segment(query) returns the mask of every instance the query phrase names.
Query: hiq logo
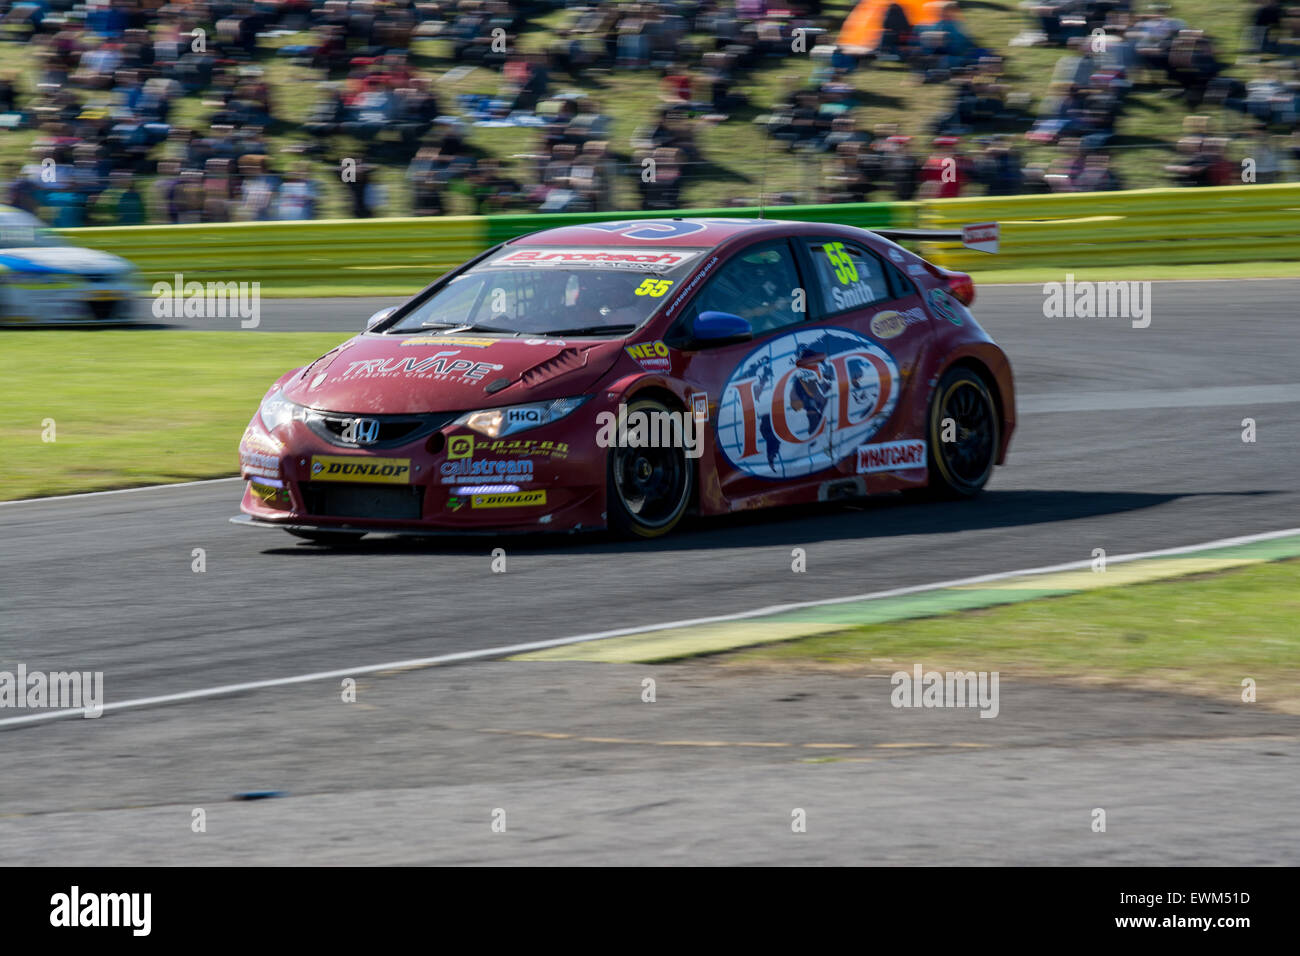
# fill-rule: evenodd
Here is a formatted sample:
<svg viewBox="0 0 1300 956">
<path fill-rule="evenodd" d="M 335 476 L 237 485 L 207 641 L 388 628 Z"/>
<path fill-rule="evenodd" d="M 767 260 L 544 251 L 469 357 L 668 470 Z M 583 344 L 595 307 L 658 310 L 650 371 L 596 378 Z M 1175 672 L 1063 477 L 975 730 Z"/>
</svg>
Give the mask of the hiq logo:
<svg viewBox="0 0 1300 956">
<path fill-rule="evenodd" d="M 728 461 L 742 471 L 764 478 L 799 477 L 826 469 L 852 454 L 888 420 L 898 403 L 899 373 L 895 359 L 883 348 L 855 332 L 840 328 L 822 328 L 783 335 L 754 350 L 741 362 L 725 386 L 718 409 L 718 442 Z"/>
<path fill-rule="evenodd" d="M 536 425 L 541 423 L 542 419 L 542 413 L 540 409 L 532 408 L 518 408 L 514 409 L 509 409 L 506 413 L 506 420 L 507 424 L 527 424 Z"/>
</svg>

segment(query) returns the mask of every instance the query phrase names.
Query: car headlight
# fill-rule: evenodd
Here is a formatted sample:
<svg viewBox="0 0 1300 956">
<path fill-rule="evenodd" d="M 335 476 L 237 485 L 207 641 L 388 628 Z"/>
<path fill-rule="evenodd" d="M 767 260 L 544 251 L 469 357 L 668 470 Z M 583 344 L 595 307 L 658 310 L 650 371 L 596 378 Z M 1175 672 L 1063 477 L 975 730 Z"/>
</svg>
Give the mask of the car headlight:
<svg viewBox="0 0 1300 956">
<path fill-rule="evenodd" d="M 293 421 L 305 421 L 307 409 L 283 397 L 281 391 L 277 388 L 264 399 L 259 409 L 259 416 L 262 423 L 268 432 L 272 432 L 276 427 L 288 424 Z"/>
<path fill-rule="evenodd" d="M 452 424 L 463 426 L 491 438 L 498 438 L 551 423 L 563 418 L 587 401 L 591 396 L 574 397 L 471 412 L 461 416 Z"/>
</svg>

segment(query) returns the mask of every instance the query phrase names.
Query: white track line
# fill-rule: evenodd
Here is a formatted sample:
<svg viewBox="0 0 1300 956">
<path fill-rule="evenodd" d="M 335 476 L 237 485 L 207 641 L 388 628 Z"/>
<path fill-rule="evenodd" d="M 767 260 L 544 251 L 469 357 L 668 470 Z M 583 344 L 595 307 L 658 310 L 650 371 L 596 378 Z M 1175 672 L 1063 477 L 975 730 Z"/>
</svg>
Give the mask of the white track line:
<svg viewBox="0 0 1300 956">
<path fill-rule="evenodd" d="M 842 597 L 769 606 L 736 613 L 615 629 L 562 638 L 376 664 L 213 687 L 104 704 L 103 713 L 164 704 L 178 703 L 263 689 L 337 678 L 352 677 L 389 670 L 416 668 L 490 658 L 505 657 L 527 652 L 630 635 L 756 618 L 801 609 L 902 596 L 953 587 L 974 585 L 1018 577 L 1089 568 L 1093 562 L 1091 558 L 1061 564 L 1009 571 Z M 1117 564 L 1152 558 L 1192 553 L 1298 535 L 1300 528 L 1288 529 L 1216 540 L 1195 545 L 1108 557 L 1107 564 Z M 81 709 L 64 709 L 0 720 L 0 727 L 41 722 L 82 715 Z"/>
<path fill-rule="evenodd" d="M 1232 386 L 1208 386 L 1192 389 L 1157 389 L 1034 395 L 1019 396 L 1016 403 L 1016 412 L 1021 415 L 1063 412 L 1108 411 L 1173 408 L 1222 407 L 1238 405 L 1287 404 L 1300 402 L 1300 383 L 1289 384 Z"/>
<path fill-rule="evenodd" d="M 0 501 L 0 507 L 14 505 L 60 501 L 165 489 L 196 486 L 241 480 L 239 475 L 222 478 L 199 480 L 175 483 L 147 485 L 129 488 L 22 499 Z"/>
</svg>

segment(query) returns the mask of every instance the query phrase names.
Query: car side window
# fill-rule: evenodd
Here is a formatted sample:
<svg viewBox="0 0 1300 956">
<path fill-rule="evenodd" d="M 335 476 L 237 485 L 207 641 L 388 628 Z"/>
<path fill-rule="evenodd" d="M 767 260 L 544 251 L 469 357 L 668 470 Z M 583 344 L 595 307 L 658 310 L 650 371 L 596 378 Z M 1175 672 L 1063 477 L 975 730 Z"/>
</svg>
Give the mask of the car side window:
<svg viewBox="0 0 1300 956">
<path fill-rule="evenodd" d="M 896 267 L 886 261 L 885 267 L 889 274 L 892 290 L 892 297 L 896 299 L 905 298 L 912 295 L 918 294 L 915 284 Z"/>
<path fill-rule="evenodd" d="M 846 311 L 864 308 L 893 298 L 884 263 L 877 256 L 851 241 L 827 239 L 823 240 L 806 240 L 826 314 L 833 315 Z"/>
<path fill-rule="evenodd" d="M 791 248 L 785 239 L 758 244 L 743 250 L 728 261 L 702 291 L 694 304 L 693 312 L 720 311 L 738 315 L 750 321 L 755 337 L 773 330 L 804 321 L 807 317 L 806 295 L 802 288 Z"/>
</svg>

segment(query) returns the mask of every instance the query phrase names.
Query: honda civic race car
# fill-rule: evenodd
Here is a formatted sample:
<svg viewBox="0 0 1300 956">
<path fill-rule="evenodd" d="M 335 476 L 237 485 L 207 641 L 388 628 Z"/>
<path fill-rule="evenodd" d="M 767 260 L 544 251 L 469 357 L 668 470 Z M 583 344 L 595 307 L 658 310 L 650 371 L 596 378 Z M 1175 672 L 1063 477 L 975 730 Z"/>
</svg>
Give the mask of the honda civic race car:
<svg viewBox="0 0 1300 956">
<path fill-rule="evenodd" d="M 694 218 L 621 221 L 553 228 L 498 245 L 437 280 L 400 307 L 374 314 L 367 330 L 273 383 L 244 434 L 238 451 L 245 488 L 237 523 L 278 527 L 318 542 L 338 541 L 368 532 L 458 533 L 601 529 L 647 538 L 667 533 L 690 511 L 704 516 L 916 489 L 962 498 L 978 493 L 1005 458 L 1016 418 L 1009 359 L 974 320 L 972 278 L 929 263 L 894 240 L 962 238 L 971 248 L 996 249 L 996 223 L 945 234 L 758 219 Z"/>
<path fill-rule="evenodd" d="M 68 245 L 34 216 L 13 207 L 0 206 L 0 326 L 80 325 L 128 322 L 134 318 L 135 300 L 140 291 L 136 268 L 127 260 L 105 252 Z"/>
</svg>

